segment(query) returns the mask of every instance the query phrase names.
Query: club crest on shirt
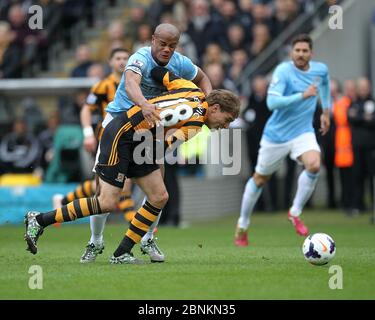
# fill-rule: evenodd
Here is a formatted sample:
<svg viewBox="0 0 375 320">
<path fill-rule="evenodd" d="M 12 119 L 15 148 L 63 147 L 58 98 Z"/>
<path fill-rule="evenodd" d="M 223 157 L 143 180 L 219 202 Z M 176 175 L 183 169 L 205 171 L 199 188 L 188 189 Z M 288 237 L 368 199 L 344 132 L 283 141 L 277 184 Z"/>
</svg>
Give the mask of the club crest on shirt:
<svg viewBox="0 0 375 320">
<path fill-rule="evenodd" d="M 124 182 L 125 178 L 125 175 L 122 173 L 118 173 L 117 178 L 114 180 L 121 183 Z"/>
<path fill-rule="evenodd" d="M 319 86 L 321 84 L 322 78 L 320 77 L 315 77 L 314 80 L 313 84 L 316 86 Z"/>
<path fill-rule="evenodd" d="M 271 81 L 270 83 L 270 87 L 275 87 L 273 86 L 277 85 L 277 83 L 281 80 L 276 76 L 274 76 Z"/>
<path fill-rule="evenodd" d="M 193 117 L 199 118 L 200 115 L 201 117 L 204 113 L 204 109 L 202 108 L 202 104 L 198 104 L 196 108 L 196 110 L 193 115 Z"/>
</svg>

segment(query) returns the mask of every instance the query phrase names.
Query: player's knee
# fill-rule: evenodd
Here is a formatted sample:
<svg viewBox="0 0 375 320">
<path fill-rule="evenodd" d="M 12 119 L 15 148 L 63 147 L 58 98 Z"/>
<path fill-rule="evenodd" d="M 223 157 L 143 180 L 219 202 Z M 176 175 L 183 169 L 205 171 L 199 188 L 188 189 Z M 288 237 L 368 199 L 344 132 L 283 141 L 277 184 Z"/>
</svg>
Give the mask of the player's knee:
<svg viewBox="0 0 375 320">
<path fill-rule="evenodd" d="M 313 159 L 313 160 L 306 163 L 305 169 L 309 172 L 315 174 L 319 172 L 320 170 L 320 160 L 318 159 Z"/>
<path fill-rule="evenodd" d="M 117 208 L 118 200 L 119 200 L 118 198 L 113 196 L 107 195 L 105 193 L 101 193 L 98 197 L 99 204 L 102 211 L 105 212 L 115 211 Z"/>
<path fill-rule="evenodd" d="M 157 207 L 158 208 L 163 208 L 166 204 L 168 202 L 169 196 L 168 192 L 166 190 L 154 194 L 151 196 L 149 198 L 150 203 Z"/>
<path fill-rule="evenodd" d="M 255 173 L 253 176 L 254 181 L 257 187 L 259 188 L 264 186 L 269 179 L 269 176 L 259 175 L 261 174 Z"/>
</svg>

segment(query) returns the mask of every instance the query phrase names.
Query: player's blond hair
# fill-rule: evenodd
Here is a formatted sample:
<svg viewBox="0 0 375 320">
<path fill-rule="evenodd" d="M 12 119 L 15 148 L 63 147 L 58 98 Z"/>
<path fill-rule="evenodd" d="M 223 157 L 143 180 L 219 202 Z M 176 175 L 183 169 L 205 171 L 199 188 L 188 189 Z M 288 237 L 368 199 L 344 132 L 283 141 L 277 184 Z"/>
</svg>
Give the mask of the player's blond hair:
<svg viewBox="0 0 375 320">
<path fill-rule="evenodd" d="M 239 116 L 240 108 L 240 100 L 235 94 L 228 90 L 222 89 L 217 89 L 212 91 L 211 92 L 206 98 L 206 102 L 207 101 L 209 106 L 215 104 L 219 104 L 222 112 L 227 112 L 231 114 L 235 119 Z"/>
</svg>

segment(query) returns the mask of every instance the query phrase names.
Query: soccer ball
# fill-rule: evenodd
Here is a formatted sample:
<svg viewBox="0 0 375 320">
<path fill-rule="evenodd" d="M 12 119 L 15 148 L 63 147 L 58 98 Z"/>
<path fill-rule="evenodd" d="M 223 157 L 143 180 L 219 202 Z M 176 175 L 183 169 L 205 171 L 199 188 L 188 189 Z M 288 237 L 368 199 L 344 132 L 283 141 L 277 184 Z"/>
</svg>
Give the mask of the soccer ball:
<svg viewBox="0 0 375 320">
<path fill-rule="evenodd" d="M 329 235 L 322 233 L 316 233 L 308 236 L 305 240 L 303 244 L 302 249 L 305 259 L 309 262 L 314 265 L 324 265 L 328 263 L 335 255 L 336 251 L 336 246 L 334 240 Z"/>
</svg>

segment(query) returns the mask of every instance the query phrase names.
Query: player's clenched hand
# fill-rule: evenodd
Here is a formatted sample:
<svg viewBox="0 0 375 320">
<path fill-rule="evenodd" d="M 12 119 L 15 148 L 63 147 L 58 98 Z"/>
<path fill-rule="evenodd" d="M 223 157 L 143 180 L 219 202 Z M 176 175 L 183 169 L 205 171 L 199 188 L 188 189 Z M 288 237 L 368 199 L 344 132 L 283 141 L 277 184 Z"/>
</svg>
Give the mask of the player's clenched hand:
<svg viewBox="0 0 375 320">
<path fill-rule="evenodd" d="M 142 112 L 144 117 L 149 124 L 149 125 L 153 127 L 154 125 L 159 123 L 160 121 L 161 120 L 159 115 L 156 110 L 156 106 L 147 102 L 145 102 L 145 103 L 141 105 Z"/>
<path fill-rule="evenodd" d="M 306 99 L 313 96 L 316 96 L 318 92 L 317 93 L 317 89 L 316 85 L 310 85 L 303 93 L 303 98 Z"/>
<path fill-rule="evenodd" d="M 320 118 L 321 125 L 320 126 L 320 130 L 319 130 L 322 135 L 325 135 L 328 131 L 330 127 L 330 118 L 328 114 L 323 113 Z"/>
<path fill-rule="evenodd" d="M 85 136 L 83 143 L 84 147 L 87 151 L 91 153 L 95 152 L 97 144 L 97 143 L 96 139 L 94 135 L 86 137 Z"/>
</svg>

